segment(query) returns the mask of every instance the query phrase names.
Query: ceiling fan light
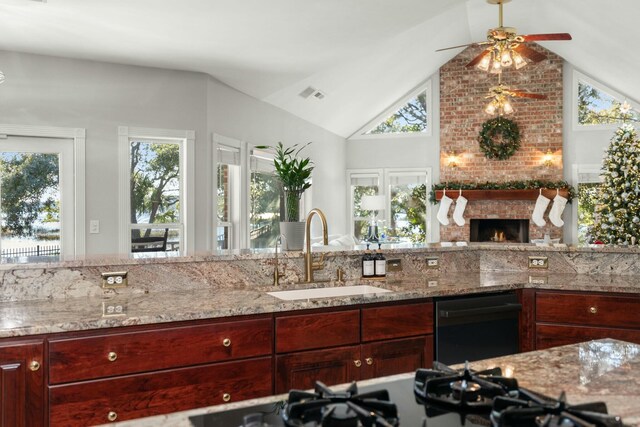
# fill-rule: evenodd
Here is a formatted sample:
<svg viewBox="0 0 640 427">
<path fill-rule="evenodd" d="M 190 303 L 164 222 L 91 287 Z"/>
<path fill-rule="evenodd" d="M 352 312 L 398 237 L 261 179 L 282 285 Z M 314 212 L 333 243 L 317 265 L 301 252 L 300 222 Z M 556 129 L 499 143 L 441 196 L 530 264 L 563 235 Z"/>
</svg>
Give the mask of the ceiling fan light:
<svg viewBox="0 0 640 427">
<path fill-rule="evenodd" d="M 498 108 L 497 104 L 495 100 L 493 100 L 486 106 L 484 112 L 490 115 L 491 115 L 495 114 Z"/>
<path fill-rule="evenodd" d="M 489 70 L 489 66 L 491 62 L 491 55 L 489 54 L 485 54 L 482 58 L 480 62 L 476 65 L 477 68 L 485 72 Z"/>
<path fill-rule="evenodd" d="M 509 50 L 507 49 L 506 49 L 502 51 L 500 60 L 502 68 L 503 67 L 508 67 L 512 65 L 513 63 L 512 57 Z"/>
<path fill-rule="evenodd" d="M 503 103 L 502 108 L 503 112 L 508 115 L 513 113 L 514 111 L 514 110 L 509 100 L 507 100 Z"/>
<path fill-rule="evenodd" d="M 502 71 L 502 66 L 499 58 L 495 57 L 492 62 L 491 64 L 490 73 L 496 74 L 500 74 Z"/>
<path fill-rule="evenodd" d="M 518 53 L 519 52 L 513 51 L 512 56 L 513 62 L 516 69 L 519 69 L 527 65 L 527 64 L 526 60 Z"/>
</svg>

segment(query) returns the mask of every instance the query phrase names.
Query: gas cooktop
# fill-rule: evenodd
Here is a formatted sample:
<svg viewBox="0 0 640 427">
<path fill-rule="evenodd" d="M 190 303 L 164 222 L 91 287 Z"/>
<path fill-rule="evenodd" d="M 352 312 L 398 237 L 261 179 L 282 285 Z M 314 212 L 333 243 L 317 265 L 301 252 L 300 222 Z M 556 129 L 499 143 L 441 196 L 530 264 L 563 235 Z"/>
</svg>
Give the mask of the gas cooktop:
<svg viewBox="0 0 640 427">
<path fill-rule="evenodd" d="M 360 388 L 353 382 L 345 391 L 335 392 L 319 381 L 313 392 L 292 390 L 285 401 L 190 417 L 194 427 L 424 427 L 486 426 L 501 427 L 557 426 L 568 427 L 625 427 L 619 417 L 608 415 L 606 405 L 602 402 L 577 405 L 569 405 L 563 392 L 558 398 L 551 398 L 520 387 L 516 379 L 503 376 L 499 368 L 476 372 L 465 365 L 464 369 L 457 371 L 435 361 L 433 369 L 419 369 L 414 377 Z"/>
</svg>

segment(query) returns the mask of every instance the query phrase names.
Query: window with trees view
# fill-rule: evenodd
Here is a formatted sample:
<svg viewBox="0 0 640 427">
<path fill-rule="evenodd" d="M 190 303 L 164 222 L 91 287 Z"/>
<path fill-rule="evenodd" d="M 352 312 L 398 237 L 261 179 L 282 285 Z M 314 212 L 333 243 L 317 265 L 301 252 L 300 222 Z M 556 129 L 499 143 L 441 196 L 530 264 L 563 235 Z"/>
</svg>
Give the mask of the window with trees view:
<svg viewBox="0 0 640 427">
<path fill-rule="evenodd" d="M 131 233 L 131 252 L 136 253 L 179 252 L 183 230 L 181 210 L 182 183 L 180 167 L 181 161 L 181 155 L 180 144 L 175 141 L 131 139 L 130 144 L 130 211 Z"/>
<path fill-rule="evenodd" d="M 602 88 L 598 87 L 595 83 L 578 78 L 577 85 L 578 90 L 577 109 L 578 123 L 585 126 L 594 125 L 620 124 L 626 122 L 640 122 L 640 113 L 627 101 L 611 94 Z"/>
<path fill-rule="evenodd" d="M 365 133 L 369 135 L 396 133 L 415 133 L 426 132 L 428 124 L 427 119 L 427 92 L 424 90 L 410 99 L 398 109 L 376 125 Z"/>
<path fill-rule="evenodd" d="M 250 248 L 265 248 L 274 246 L 280 235 L 279 226 L 281 213 L 280 184 L 274 170 L 273 159 L 269 153 L 254 149 L 250 160 L 251 172 L 249 186 L 249 240 Z"/>
<path fill-rule="evenodd" d="M 385 195 L 387 206 L 384 212 L 380 211 L 377 216 L 377 223 L 382 240 L 390 242 L 402 242 L 423 243 L 427 241 L 428 216 L 427 212 L 428 206 L 426 198 L 428 178 L 427 171 L 401 170 L 350 171 L 349 175 L 350 187 L 350 201 L 352 216 L 352 231 L 355 238 L 359 240 L 365 240 L 369 224 L 373 218 L 373 212 L 361 208 L 362 197 L 366 195 Z"/>
</svg>

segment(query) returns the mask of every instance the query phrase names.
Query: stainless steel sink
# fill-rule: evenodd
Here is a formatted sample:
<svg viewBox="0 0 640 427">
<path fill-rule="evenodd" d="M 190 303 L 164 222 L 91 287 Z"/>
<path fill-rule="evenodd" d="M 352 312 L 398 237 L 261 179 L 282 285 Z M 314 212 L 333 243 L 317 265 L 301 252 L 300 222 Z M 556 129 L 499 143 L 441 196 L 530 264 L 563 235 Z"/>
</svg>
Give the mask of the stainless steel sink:
<svg viewBox="0 0 640 427">
<path fill-rule="evenodd" d="M 372 295 L 390 292 L 389 290 L 373 286 L 365 285 L 357 285 L 353 286 L 333 287 L 305 289 L 286 291 L 282 291 L 268 292 L 268 294 L 277 298 L 290 301 L 293 300 L 310 299 L 347 296 L 362 295 Z"/>
</svg>

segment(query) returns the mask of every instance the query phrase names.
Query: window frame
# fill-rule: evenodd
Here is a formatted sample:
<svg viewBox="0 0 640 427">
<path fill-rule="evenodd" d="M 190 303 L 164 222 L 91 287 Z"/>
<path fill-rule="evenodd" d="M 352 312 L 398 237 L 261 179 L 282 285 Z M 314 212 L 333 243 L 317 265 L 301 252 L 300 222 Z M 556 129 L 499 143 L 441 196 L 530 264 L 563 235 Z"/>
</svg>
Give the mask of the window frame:
<svg viewBox="0 0 640 427">
<path fill-rule="evenodd" d="M 580 181 L 580 174 L 596 174 L 600 175 L 602 171 L 602 165 L 598 164 L 572 164 L 572 186 L 577 189 L 579 184 L 584 183 L 595 183 L 595 181 Z M 579 199 L 576 197 L 576 202 L 571 204 L 571 214 L 573 225 L 571 228 L 571 244 L 578 245 L 578 213 Z M 601 177 L 599 182 L 602 182 Z"/>
<path fill-rule="evenodd" d="M 413 89 L 403 96 L 389 107 L 372 119 L 346 139 L 349 140 L 379 139 L 402 138 L 412 138 L 429 137 L 433 135 L 433 107 L 432 78 L 430 78 Z M 370 134 L 366 133 L 399 109 L 410 100 L 422 92 L 426 92 L 427 128 L 425 132 L 400 132 L 392 133 Z"/>
<path fill-rule="evenodd" d="M 432 169 L 428 168 L 392 168 L 358 169 L 347 169 L 346 174 L 348 215 L 347 219 L 349 226 L 349 234 L 355 237 L 354 220 L 370 219 L 368 218 L 359 218 L 354 217 L 354 197 L 351 184 L 351 180 L 353 176 L 370 177 L 377 177 L 378 181 L 378 194 L 383 193 L 385 197 L 385 212 L 383 217 L 387 224 L 390 224 L 391 212 L 390 206 L 391 200 L 388 188 L 391 176 L 396 175 L 408 175 L 425 174 L 425 183 L 428 191 L 432 176 Z M 427 243 L 433 239 L 433 228 L 431 214 L 431 206 L 427 194 L 426 207 L 426 234 L 425 239 Z"/>
<path fill-rule="evenodd" d="M 85 172 L 86 132 L 85 128 L 73 128 L 45 126 L 0 124 L 0 135 L 23 137 L 38 137 L 50 139 L 70 139 L 73 143 L 73 169 L 74 179 L 72 184 L 74 204 L 72 224 L 73 234 L 72 242 L 68 242 L 61 252 L 61 260 L 73 259 L 85 255 L 86 247 L 86 211 L 85 188 L 86 176 Z"/>
<path fill-rule="evenodd" d="M 245 194 L 242 184 L 242 165 L 247 163 L 244 157 L 243 142 L 238 140 L 214 133 L 212 136 L 212 143 L 213 187 L 214 193 L 212 207 L 212 216 L 210 222 L 212 229 L 208 236 L 208 251 L 214 253 L 218 251 L 217 244 L 217 229 L 222 226 L 229 227 L 230 233 L 229 246 L 228 250 L 241 248 L 242 225 L 241 227 L 241 214 L 243 207 Z M 217 192 L 217 169 L 219 164 L 218 149 L 222 145 L 237 150 L 239 154 L 239 163 L 230 169 L 229 180 L 229 221 L 221 223 L 218 221 L 217 210 Z"/>
<path fill-rule="evenodd" d="M 579 84 L 582 82 L 600 91 L 603 92 L 619 101 L 627 101 L 635 111 L 640 111 L 640 103 L 639 103 L 615 90 L 577 70 L 574 69 L 572 76 L 572 96 L 571 100 L 572 118 L 572 127 L 574 131 L 593 131 L 614 130 L 620 127 L 621 123 L 597 124 L 579 124 L 578 109 Z M 628 122 L 638 128 L 640 128 L 640 122 Z"/>
<path fill-rule="evenodd" d="M 130 197 L 130 144 L 132 139 L 139 139 L 146 142 L 175 143 L 179 145 L 180 155 L 180 221 L 182 232 L 179 252 L 179 256 L 192 255 L 195 250 L 195 195 L 194 191 L 195 175 L 195 161 L 194 157 L 195 131 L 191 130 L 181 130 L 120 126 L 118 130 L 119 148 L 119 236 L 118 250 L 120 254 L 132 256 L 131 247 L 131 230 L 135 228 L 168 228 L 177 228 L 172 224 L 145 224 L 137 225 L 131 224 L 130 217 L 131 202 Z"/>
</svg>

